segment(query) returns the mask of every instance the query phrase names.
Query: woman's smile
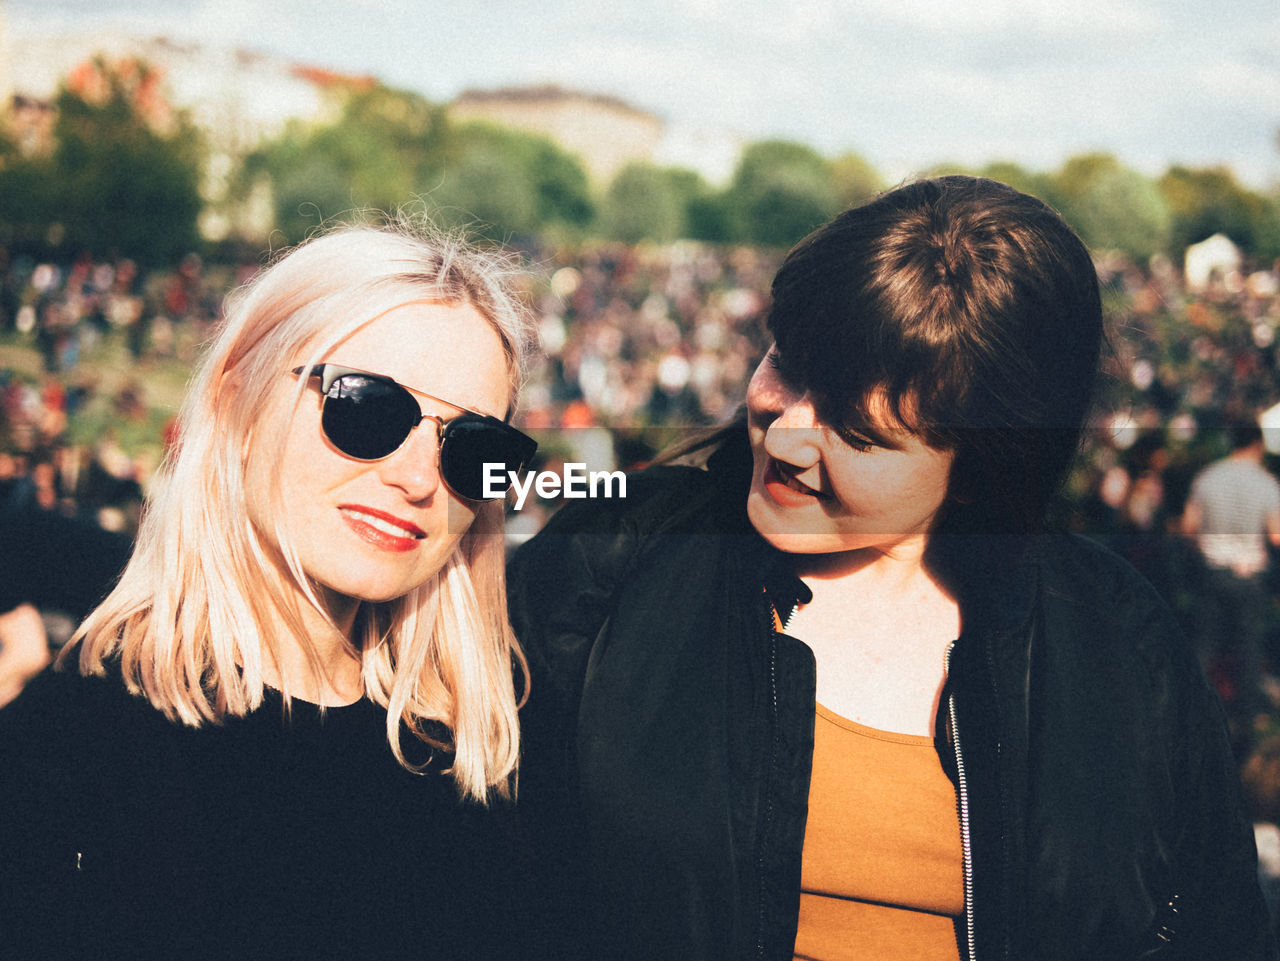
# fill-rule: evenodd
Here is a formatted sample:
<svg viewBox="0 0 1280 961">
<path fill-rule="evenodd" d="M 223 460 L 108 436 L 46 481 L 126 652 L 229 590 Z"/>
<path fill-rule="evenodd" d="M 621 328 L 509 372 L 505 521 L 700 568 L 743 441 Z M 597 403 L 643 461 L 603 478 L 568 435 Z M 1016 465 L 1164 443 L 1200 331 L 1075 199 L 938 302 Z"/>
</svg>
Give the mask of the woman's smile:
<svg viewBox="0 0 1280 961">
<path fill-rule="evenodd" d="M 807 506 L 815 501 L 828 500 L 828 495 L 798 480 L 796 468 L 783 462 L 770 458 L 765 468 L 763 483 L 770 497 L 783 506 Z"/>
<path fill-rule="evenodd" d="M 394 552 L 404 552 L 414 549 L 419 541 L 426 537 L 426 533 L 415 524 L 369 507 L 343 504 L 339 508 L 343 518 L 357 535 L 372 545 Z"/>
</svg>

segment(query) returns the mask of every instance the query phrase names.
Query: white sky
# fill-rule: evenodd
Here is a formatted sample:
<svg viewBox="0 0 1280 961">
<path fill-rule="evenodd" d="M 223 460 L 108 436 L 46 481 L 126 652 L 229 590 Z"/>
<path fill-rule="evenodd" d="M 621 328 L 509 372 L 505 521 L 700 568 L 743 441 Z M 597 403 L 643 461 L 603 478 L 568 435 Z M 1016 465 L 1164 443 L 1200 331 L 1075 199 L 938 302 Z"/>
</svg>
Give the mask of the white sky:
<svg viewBox="0 0 1280 961">
<path fill-rule="evenodd" d="M 650 0 L 623 4 L 589 0 L 482 3 L 442 0 L 2 0 L 14 30 L 105 26 L 272 52 L 342 71 L 365 73 L 444 102 L 465 89 L 552 82 L 585 91 L 613 94 L 678 124 L 732 131 L 752 140 L 775 135 L 807 142 L 828 155 L 855 149 L 893 180 L 941 161 L 1013 160 L 1037 170 L 1052 170 L 1072 154 L 1101 148 L 1150 175 L 1175 164 L 1228 166 L 1254 188 L 1280 184 L 1280 4 L 1270 0 L 858 0 Z"/>
</svg>

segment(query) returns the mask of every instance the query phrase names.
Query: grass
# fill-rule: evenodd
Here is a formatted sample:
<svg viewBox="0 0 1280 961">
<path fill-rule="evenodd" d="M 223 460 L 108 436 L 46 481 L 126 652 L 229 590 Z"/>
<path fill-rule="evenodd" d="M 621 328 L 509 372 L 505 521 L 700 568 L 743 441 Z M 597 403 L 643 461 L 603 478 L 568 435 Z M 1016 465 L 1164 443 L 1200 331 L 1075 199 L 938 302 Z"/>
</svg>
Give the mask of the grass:
<svg viewBox="0 0 1280 961">
<path fill-rule="evenodd" d="M 74 445 L 92 445 L 104 437 L 111 437 L 130 455 L 161 452 L 164 426 L 178 410 L 192 371 L 191 362 L 173 357 L 144 357 L 136 360 L 129 350 L 124 332 L 113 331 L 83 346 L 78 364 L 73 370 L 55 375 L 69 389 L 81 384 L 90 388 L 89 400 L 69 419 L 66 440 Z M 7 334 L 0 338 L 0 368 L 29 383 L 39 383 L 46 375 L 40 353 L 31 337 L 19 334 Z M 142 398 L 139 413 L 128 417 L 118 409 L 115 399 L 130 387 Z"/>
</svg>

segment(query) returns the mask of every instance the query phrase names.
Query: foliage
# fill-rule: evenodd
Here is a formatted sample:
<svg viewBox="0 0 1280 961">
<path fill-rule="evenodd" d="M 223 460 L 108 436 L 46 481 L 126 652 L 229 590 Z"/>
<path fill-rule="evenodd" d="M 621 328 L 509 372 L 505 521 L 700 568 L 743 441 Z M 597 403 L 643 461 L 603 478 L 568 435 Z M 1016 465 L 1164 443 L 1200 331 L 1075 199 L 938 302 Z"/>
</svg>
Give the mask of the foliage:
<svg viewBox="0 0 1280 961">
<path fill-rule="evenodd" d="M 1118 250 L 1139 261 L 1146 261 L 1154 254 L 1167 248 L 1171 229 L 1172 217 L 1163 196 L 1154 183 L 1141 174 L 1122 165 L 1119 160 L 1108 154 L 1094 153 L 1074 157 L 1068 160 L 1048 189 L 1058 198 L 1063 216 L 1076 229 L 1087 244 L 1095 250 Z"/>
<path fill-rule="evenodd" d="M 129 62 L 114 67 L 99 59 L 96 64 L 103 88 L 84 96 L 63 85 L 56 99 L 54 174 L 59 179 L 67 246 L 100 254 L 116 253 L 149 265 L 172 263 L 198 245 L 197 219 L 201 208 L 199 186 L 203 157 L 200 133 L 186 115 L 176 111 L 168 123 L 161 117 L 147 115 L 158 79 L 148 65 Z"/>
<path fill-rule="evenodd" d="M 336 122 L 318 126 L 291 125 L 282 136 L 258 149 L 246 162 L 246 184 L 266 178 L 272 186 L 277 227 L 291 243 L 302 239 L 318 225 L 353 210 L 394 211 L 419 198 L 442 223 L 468 226 L 502 240 L 554 226 L 581 227 L 594 217 L 586 174 L 578 160 L 545 138 L 497 126 L 475 123 L 458 126 L 449 123 L 446 109 L 412 93 L 379 86 L 350 97 Z"/>
<path fill-rule="evenodd" d="M 714 190 L 700 174 L 692 170 L 676 167 L 661 168 L 681 209 L 683 228 L 681 232 L 685 238 L 712 243 L 723 243 L 731 240 L 731 218 L 724 192 Z"/>
<path fill-rule="evenodd" d="M 741 157 L 728 192 L 729 208 L 735 223 L 737 239 L 767 246 L 787 247 L 836 214 L 841 207 L 829 164 L 821 155 L 806 145 L 784 140 L 766 140 L 749 145 Z"/>
<path fill-rule="evenodd" d="M 1036 197 L 1055 207 L 1059 206 L 1058 193 L 1052 175 L 1028 170 L 1017 163 L 1005 161 L 996 161 L 988 164 L 978 170 L 978 175 L 1007 184 L 1015 189 Z"/>
<path fill-rule="evenodd" d="M 430 200 L 444 218 L 484 226 L 493 235 L 527 234 L 546 227 L 581 228 L 591 221 L 595 214 L 586 173 L 579 160 L 544 137 L 483 123 L 472 123 L 449 130 L 446 165 L 438 182 L 431 191 Z"/>
<path fill-rule="evenodd" d="M 61 198 L 57 196 L 57 178 L 49 158 L 12 156 L 0 169 L 0 245 L 12 250 L 34 255 L 46 255 L 62 236 L 62 228 L 58 224 Z"/>
<path fill-rule="evenodd" d="M 170 109 L 161 92 L 160 76 L 147 64 L 130 60 L 111 65 L 99 57 L 80 72 L 75 88 L 64 81 L 56 96 L 53 151 L 47 156 L 22 157 L 10 146 L 0 178 L 0 236 L 20 250 L 69 256 L 82 251 L 98 256 L 125 256 L 149 266 L 171 263 L 198 246 L 197 220 L 202 204 L 199 189 L 203 157 L 201 136 L 185 113 Z"/>
<path fill-rule="evenodd" d="M 289 244 L 301 241 L 318 226 L 352 210 L 395 211 L 439 177 L 444 165 L 445 122 L 443 111 L 416 94 L 375 85 L 371 90 L 350 94 L 336 122 L 319 126 L 291 123 L 280 137 L 259 147 L 245 160 L 241 190 L 247 193 L 250 185 L 265 176 L 272 186 L 276 226 Z"/>
<path fill-rule="evenodd" d="M 1260 198 L 1260 207 L 1253 254 L 1263 264 L 1280 259 L 1280 190 L 1276 190 L 1269 196 Z"/>
<path fill-rule="evenodd" d="M 645 163 L 632 163 L 623 168 L 611 182 L 605 198 L 601 214 L 602 227 L 608 237 L 629 243 L 647 239 L 662 242 L 673 240 L 683 231 L 683 212 L 676 180 L 658 167 Z"/>
<path fill-rule="evenodd" d="M 1172 212 L 1173 218 L 1172 252 L 1179 257 L 1188 245 L 1196 243 L 1216 233 L 1224 233 L 1247 253 L 1253 253 L 1266 244 L 1268 233 L 1272 228 L 1267 225 L 1268 216 L 1274 216 L 1267 200 L 1241 186 L 1230 171 L 1221 167 L 1198 169 L 1176 166 L 1168 170 L 1158 181 L 1160 190 Z"/>
<path fill-rule="evenodd" d="M 249 198 L 270 195 L 276 229 L 287 243 L 299 242 L 321 225 L 354 210 L 393 211 L 419 200 L 443 222 L 468 225 L 502 241 L 545 234 L 572 241 L 594 232 L 625 241 L 684 238 L 785 248 L 844 208 L 865 202 L 886 189 L 885 180 L 870 162 L 852 151 L 827 159 L 806 144 L 772 138 L 747 145 L 728 186 L 718 190 L 692 170 L 638 163 L 627 166 L 608 185 L 591 185 L 581 160 L 544 137 L 487 123 L 451 124 L 445 108 L 409 91 L 359 84 L 334 87 L 334 119 L 321 124 L 296 122 L 244 158 L 233 175 L 232 204 L 250 210 Z M 144 265 L 173 263 L 198 245 L 204 146 L 192 120 L 166 103 L 159 73 L 139 62 L 96 60 L 75 74 L 57 93 L 52 149 L 27 156 L 0 130 L 0 244 L 17 253 L 66 258 L 80 252 L 131 257 Z M 1280 256 L 1280 194 L 1249 191 L 1225 168 L 1173 167 L 1155 182 L 1107 153 L 1073 156 L 1056 172 L 1038 172 L 1004 160 L 971 171 L 1040 197 L 1061 211 L 1095 250 L 1119 250 L 1140 261 L 1162 251 L 1179 260 L 1186 246 L 1219 231 L 1226 234 L 1259 264 Z M 262 239 L 251 228 L 227 238 L 228 249 L 256 249 Z M 938 166 L 933 174 L 961 168 Z"/>
<path fill-rule="evenodd" d="M 886 189 L 887 184 L 878 171 L 867 161 L 857 153 L 846 152 L 833 159 L 829 166 L 832 183 L 835 190 L 839 207 L 845 209 L 868 202 Z"/>
</svg>

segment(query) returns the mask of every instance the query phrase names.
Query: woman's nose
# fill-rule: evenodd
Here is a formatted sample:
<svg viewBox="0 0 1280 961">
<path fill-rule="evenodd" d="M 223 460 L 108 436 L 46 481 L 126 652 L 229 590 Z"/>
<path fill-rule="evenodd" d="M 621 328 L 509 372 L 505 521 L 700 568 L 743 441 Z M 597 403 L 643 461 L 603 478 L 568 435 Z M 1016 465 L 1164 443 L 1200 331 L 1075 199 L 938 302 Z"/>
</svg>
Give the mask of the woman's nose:
<svg viewBox="0 0 1280 961">
<path fill-rule="evenodd" d="M 791 394 L 782 399 L 773 424 L 792 429 L 804 429 L 815 430 L 819 428 L 820 424 L 811 395 L 807 392 L 803 394 Z"/>
<path fill-rule="evenodd" d="M 378 474 L 383 483 L 401 490 L 408 501 L 415 502 L 426 500 L 438 490 L 441 485 L 439 427 L 431 418 L 424 418 L 399 448 L 389 456 L 378 463 Z"/>
<path fill-rule="evenodd" d="M 771 457 L 805 468 L 819 457 L 822 437 L 822 427 L 810 395 L 806 393 L 802 395 L 792 395 L 779 405 L 775 416 L 766 429 L 764 447 Z"/>
</svg>

